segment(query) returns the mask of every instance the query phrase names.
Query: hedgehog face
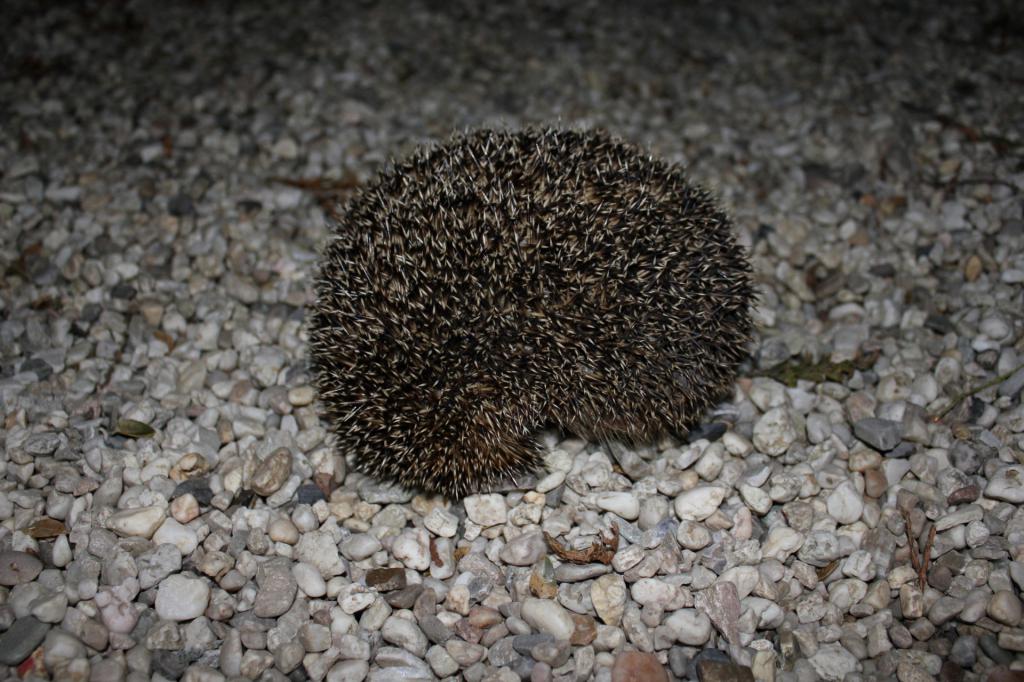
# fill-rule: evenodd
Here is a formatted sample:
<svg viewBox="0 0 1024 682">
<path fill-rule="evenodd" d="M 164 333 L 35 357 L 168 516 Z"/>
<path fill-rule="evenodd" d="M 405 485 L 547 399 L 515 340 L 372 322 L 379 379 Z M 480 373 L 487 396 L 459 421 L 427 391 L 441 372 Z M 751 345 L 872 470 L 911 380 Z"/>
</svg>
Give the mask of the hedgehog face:
<svg viewBox="0 0 1024 682">
<path fill-rule="evenodd" d="M 325 415 L 339 446 L 366 474 L 458 498 L 538 468 L 542 458 L 533 434 L 546 423 L 556 423 L 583 436 L 640 442 L 689 427 L 731 384 L 750 335 L 751 289 L 747 259 L 731 234 L 729 222 L 704 192 L 687 183 L 680 172 L 602 134 L 546 130 L 481 131 L 418 154 L 383 175 L 350 200 L 323 254 L 310 321 L 310 351 Z"/>
</svg>

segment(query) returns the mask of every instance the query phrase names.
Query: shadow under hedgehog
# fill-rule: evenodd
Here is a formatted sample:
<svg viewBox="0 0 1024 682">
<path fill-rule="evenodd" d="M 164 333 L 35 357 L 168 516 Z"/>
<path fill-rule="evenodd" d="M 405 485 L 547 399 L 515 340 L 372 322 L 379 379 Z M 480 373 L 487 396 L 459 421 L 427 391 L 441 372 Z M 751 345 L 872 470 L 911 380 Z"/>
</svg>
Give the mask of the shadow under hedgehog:
<svg viewBox="0 0 1024 682">
<path fill-rule="evenodd" d="M 353 453 L 356 468 L 374 477 L 457 499 L 538 468 L 543 460 L 536 432 L 550 422 L 587 438 L 646 442 L 668 431 L 686 431 L 731 386 L 750 337 L 752 290 L 749 264 L 725 217 L 704 191 L 688 183 L 679 168 L 654 159 L 602 133 L 527 128 L 517 132 L 478 131 L 417 154 L 379 176 L 349 201 L 322 256 L 310 326 L 310 350 L 323 410 L 343 454 Z"/>
</svg>

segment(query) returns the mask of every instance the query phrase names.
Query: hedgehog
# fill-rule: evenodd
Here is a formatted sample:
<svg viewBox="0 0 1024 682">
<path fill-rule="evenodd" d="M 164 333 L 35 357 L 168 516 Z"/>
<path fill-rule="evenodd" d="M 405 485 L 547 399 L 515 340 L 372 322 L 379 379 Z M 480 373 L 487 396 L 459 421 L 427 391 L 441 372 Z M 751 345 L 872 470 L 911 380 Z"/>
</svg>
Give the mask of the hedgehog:
<svg viewBox="0 0 1024 682">
<path fill-rule="evenodd" d="M 537 433 L 551 424 L 593 441 L 650 442 L 665 434 L 686 432 L 731 386 L 750 339 L 752 291 L 749 262 L 732 233 L 730 221 L 705 191 L 687 181 L 679 167 L 662 162 L 603 132 L 545 129 L 484 130 L 458 135 L 439 146 L 418 151 L 357 191 L 338 214 L 320 260 L 309 324 L 310 356 L 322 411 L 338 448 L 351 455 L 356 469 L 376 479 L 456 499 L 510 482 L 541 467 L 543 459 Z"/>
</svg>

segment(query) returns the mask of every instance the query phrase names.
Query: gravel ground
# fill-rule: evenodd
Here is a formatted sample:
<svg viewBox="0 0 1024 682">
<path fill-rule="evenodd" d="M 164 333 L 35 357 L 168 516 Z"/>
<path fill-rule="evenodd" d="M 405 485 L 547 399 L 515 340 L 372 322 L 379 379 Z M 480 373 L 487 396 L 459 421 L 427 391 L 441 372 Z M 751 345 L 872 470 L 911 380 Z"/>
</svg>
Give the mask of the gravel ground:
<svg viewBox="0 0 1024 682">
<path fill-rule="evenodd" d="M 732 3 L 645 5 L 641 12 L 597 4 L 377 3 L 40 3 L 17 0 L 6 5 L 0 105 L 0 673 L 63 680 L 412 680 L 461 677 L 467 680 L 1020 680 L 1024 670 L 1024 405 L 1024 223 L 1023 219 L 1024 31 L 1010 4 L 838 2 L 779 9 Z M 378 485 L 351 472 L 326 439 L 304 358 L 303 316 L 318 247 L 327 234 L 326 209 L 392 158 L 459 129 L 529 123 L 602 127 L 683 165 L 726 203 L 751 254 L 761 295 L 758 338 L 734 393 L 687 442 L 666 441 L 638 450 L 547 434 L 548 467 L 525 489 L 478 495 L 456 504 Z M 600 548 L 614 526 L 620 538 L 609 563 L 565 563 L 545 544 L 544 532 L 571 549 Z"/>
</svg>

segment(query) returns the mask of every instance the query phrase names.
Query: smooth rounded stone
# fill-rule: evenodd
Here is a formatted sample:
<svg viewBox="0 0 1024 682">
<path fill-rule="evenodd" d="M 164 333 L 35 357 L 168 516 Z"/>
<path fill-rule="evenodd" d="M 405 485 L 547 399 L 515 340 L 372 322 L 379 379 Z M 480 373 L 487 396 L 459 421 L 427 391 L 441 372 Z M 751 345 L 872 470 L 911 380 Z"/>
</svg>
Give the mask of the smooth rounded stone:
<svg viewBox="0 0 1024 682">
<path fill-rule="evenodd" d="M 437 676 L 442 678 L 451 676 L 458 672 L 460 667 L 458 662 L 453 658 L 443 646 L 435 644 L 426 652 L 426 659 L 432 670 Z"/>
<path fill-rule="evenodd" d="M 1014 503 L 1024 503 L 1024 465 L 1010 465 L 998 469 L 989 480 L 984 492 L 985 496 L 989 498 Z"/>
<path fill-rule="evenodd" d="M 790 556 L 801 548 L 805 538 L 803 534 L 787 526 L 775 526 L 769 532 L 762 545 L 762 557 L 766 559 L 775 559 L 784 563 Z"/>
<path fill-rule="evenodd" d="M 597 494 L 595 498 L 595 503 L 598 508 L 615 514 L 624 519 L 631 521 L 635 520 L 639 517 L 640 509 L 640 502 L 634 494 L 626 492 L 603 492 Z"/>
<path fill-rule="evenodd" d="M 341 542 L 340 546 L 341 554 L 348 559 L 355 561 L 360 561 L 368 558 L 380 550 L 382 546 L 380 542 L 374 535 L 367 533 L 356 533 Z"/>
<path fill-rule="evenodd" d="M 540 531 L 524 533 L 508 541 L 499 553 L 499 558 L 506 564 L 513 566 L 531 566 L 547 554 L 547 545 L 543 535 Z"/>
<path fill-rule="evenodd" d="M 0 637 L 0 663 L 11 666 L 17 666 L 36 649 L 46 636 L 51 627 L 32 616 L 26 616 L 16 619 L 13 623 Z"/>
<path fill-rule="evenodd" d="M 277 558 L 262 563 L 257 570 L 255 578 L 258 587 L 253 604 L 253 614 L 261 618 L 273 618 L 284 614 L 291 606 L 294 601 L 298 587 L 297 580 L 292 569 L 292 564 L 290 560 L 282 558 Z M 296 566 L 310 565 L 301 563 Z"/>
<path fill-rule="evenodd" d="M 798 438 L 797 429 L 789 410 L 783 407 L 775 407 L 764 413 L 755 424 L 753 431 L 753 445 L 759 451 L 771 456 L 783 455 Z"/>
<path fill-rule="evenodd" d="M 837 643 L 819 645 L 816 653 L 808 658 L 809 662 L 821 680 L 841 681 L 849 674 L 855 673 L 861 666 L 854 655 Z"/>
<path fill-rule="evenodd" d="M 696 487 L 677 496 L 674 502 L 674 507 L 677 517 L 682 520 L 701 521 L 707 518 L 717 511 L 722 502 L 728 494 L 728 490 L 723 487 L 706 485 Z"/>
<path fill-rule="evenodd" d="M 505 498 L 499 494 L 479 494 L 466 497 L 463 502 L 469 520 L 478 525 L 485 528 L 505 523 L 507 516 L 507 508 Z"/>
<path fill-rule="evenodd" d="M 703 612 L 688 607 L 674 612 L 665 619 L 664 623 L 678 642 L 688 646 L 703 646 L 710 637 L 712 628 L 710 618 Z"/>
<path fill-rule="evenodd" d="M 934 602 L 928 610 L 928 619 L 934 624 L 938 626 L 942 625 L 950 621 L 962 611 L 965 605 L 965 600 L 949 596 L 942 596 Z"/>
<path fill-rule="evenodd" d="M 864 505 L 862 496 L 855 486 L 852 481 L 847 480 L 837 486 L 827 498 L 827 510 L 829 515 L 839 523 L 844 525 L 851 524 L 859 520 L 863 512 Z"/>
<path fill-rule="evenodd" d="M 956 510 L 945 514 L 936 519 L 935 524 L 936 532 L 941 532 L 957 526 L 967 524 L 976 521 L 980 521 L 985 514 L 979 505 L 967 504 Z"/>
<path fill-rule="evenodd" d="M 868 417 L 857 420 L 854 424 L 854 435 L 862 441 L 877 450 L 884 451 L 892 450 L 898 445 L 903 435 L 903 426 L 902 422 L 874 417 Z"/>
<path fill-rule="evenodd" d="M 305 562 L 300 562 L 292 565 L 292 573 L 298 587 L 307 596 L 313 598 L 319 598 L 324 596 L 327 591 L 326 583 L 317 568 Z"/>
<path fill-rule="evenodd" d="M 675 586 L 655 578 L 642 578 L 633 584 L 630 591 L 634 601 L 644 606 L 650 605 L 655 606 L 664 611 L 668 605 L 675 601 L 679 591 Z"/>
<path fill-rule="evenodd" d="M 702 549 L 711 543 L 711 532 L 703 525 L 691 520 L 684 520 L 679 522 L 676 532 L 676 539 L 683 548 L 696 552 Z"/>
<path fill-rule="evenodd" d="M 182 524 L 186 524 L 198 517 L 200 513 L 200 507 L 198 501 L 195 496 L 190 493 L 186 493 L 172 500 L 169 507 L 171 517 Z"/>
<path fill-rule="evenodd" d="M 575 629 L 575 623 L 568 611 L 557 602 L 547 599 L 527 598 L 521 605 L 521 617 L 532 627 L 544 633 L 548 633 L 560 639 L 570 639 Z"/>
<path fill-rule="evenodd" d="M 152 539 L 155 544 L 173 544 L 183 556 L 189 556 L 196 548 L 199 542 L 197 534 L 193 529 L 183 525 L 173 518 L 167 518 L 153 535 Z"/>
<path fill-rule="evenodd" d="M 415 622 L 397 615 L 391 615 L 384 623 L 381 629 L 381 635 L 386 642 L 399 646 L 421 659 L 425 654 L 429 645 L 428 639 Z"/>
<path fill-rule="evenodd" d="M 157 591 L 155 606 L 156 613 L 161 619 L 178 622 L 192 620 L 202 615 L 206 609 L 210 596 L 210 587 L 204 579 L 192 578 L 180 574 L 170 576 L 162 581 Z"/>
<path fill-rule="evenodd" d="M 300 407 L 308 405 L 312 403 L 315 397 L 315 389 L 311 386 L 307 385 L 293 388 L 288 391 L 287 396 L 288 402 L 295 407 Z"/>
<path fill-rule="evenodd" d="M 598 578 L 591 584 L 590 597 L 595 610 L 599 618 L 605 623 L 612 626 L 617 626 L 621 620 L 624 612 L 627 600 L 627 590 L 622 576 L 615 574 L 607 574 Z"/>
<path fill-rule="evenodd" d="M 292 472 L 292 455 L 289 449 L 281 447 L 276 450 L 260 462 L 253 473 L 250 482 L 250 487 L 255 493 L 264 497 L 271 495 L 279 490 L 289 478 Z"/>
<path fill-rule="evenodd" d="M 623 651 L 616 656 L 611 672 L 611 682 L 669 682 L 668 674 L 655 655 L 638 651 Z"/>
<path fill-rule="evenodd" d="M 998 590 L 992 594 L 987 606 L 987 613 L 994 620 L 1010 627 L 1017 627 L 1022 621 L 1022 606 L 1021 601 L 1014 592 L 1007 590 Z"/>
<path fill-rule="evenodd" d="M 47 669 L 55 672 L 65 669 L 74 659 L 84 659 L 87 653 L 86 646 L 75 636 L 59 628 L 52 628 L 46 635 L 43 645 L 43 660 Z"/>
<path fill-rule="evenodd" d="M 124 537 L 138 537 L 151 538 L 159 527 L 163 524 L 166 517 L 166 508 L 157 506 L 148 506 L 123 511 L 112 514 L 107 520 L 107 528 Z"/>
<path fill-rule="evenodd" d="M 407 567 L 416 571 L 424 571 L 430 568 L 431 560 L 429 545 L 430 541 L 428 533 L 422 529 L 408 529 L 401 532 L 393 541 L 391 549 L 392 555 Z"/>
<path fill-rule="evenodd" d="M 8 550 L 0 553 L 0 584 L 7 587 L 28 583 L 35 579 L 43 569 L 43 563 L 36 557 L 25 552 Z"/>
<path fill-rule="evenodd" d="M 444 646 L 446 650 L 459 665 L 461 668 L 467 668 L 475 664 L 483 659 L 487 652 L 486 648 L 481 645 L 454 638 L 447 640 Z"/>
<path fill-rule="evenodd" d="M 300 537 L 299 530 L 290 519 L 283 517 L 279 517 L 270 523 L 267 530 L 268 535 L 273 542 L 281 542 L 289 545 L 293 545 L 297 543 Z"/>
<path fill-rule="evenodd" d="M 761 488 L 746 484 L 741 484 L 739 488 L 740 495 L 744 502 L 748 507 L 759 515 L 765 515 L 772 509 L 773 501 L 769 494 L 762 490 Z"/>
</svg>

